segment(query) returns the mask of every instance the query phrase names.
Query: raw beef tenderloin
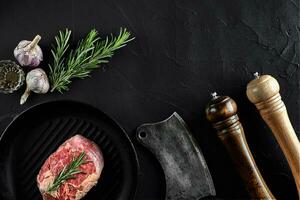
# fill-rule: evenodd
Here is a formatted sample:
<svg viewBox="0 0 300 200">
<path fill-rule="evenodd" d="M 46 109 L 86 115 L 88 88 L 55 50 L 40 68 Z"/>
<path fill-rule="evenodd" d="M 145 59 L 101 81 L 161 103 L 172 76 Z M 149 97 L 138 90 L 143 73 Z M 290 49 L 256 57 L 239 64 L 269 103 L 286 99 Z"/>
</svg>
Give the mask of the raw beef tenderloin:
<svg viewBox="0 0 300 200">
<path fill-rule="evenodd" d="M 45 162 L 41 168 L 37 178 L 38 187 L 42 195 L 44 200 L 78 200 L 82 198 L 92 187 L 96 185 L 101 173 L 104 166 L 104 161 L 102 153 L 99 149 L 95 143 L 80 135 L 76 135 L 64 142 Z M 73 161 L 73 159 L 77 158 L 83 151 L 85 154 L 84 159 L 86 161 L 77 168 L 84 173 L 79 173 L 74 175 L 74 178 L 68 179 L 60 185 L 56 191 L 47 192 L 48 187 L 54 182 L 55 177 L 67 166 Z"/>
</svg>

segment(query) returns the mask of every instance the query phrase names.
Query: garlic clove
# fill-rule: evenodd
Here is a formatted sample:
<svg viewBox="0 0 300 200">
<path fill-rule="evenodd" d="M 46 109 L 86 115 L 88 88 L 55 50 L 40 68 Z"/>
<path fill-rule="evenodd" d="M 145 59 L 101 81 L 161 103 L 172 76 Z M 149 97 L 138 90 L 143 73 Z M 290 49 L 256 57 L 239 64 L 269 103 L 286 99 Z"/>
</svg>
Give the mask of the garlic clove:
<svg viewBox="0 0 300 200">
<path fill-rule="evenodd" d="M 16 59 L 17 59 L 21 66 L 26 66 L 37 67 L 43 59 L 43 53 L 40 47 L 39 47 L 38 43 L 41 39 L 41 36 L 37 35 L 32 41 L 29 41 L 25 40 L 21 41 L 15 49 L 14 51 L 14 55 Z"/>
<path fill-rule="evenodd" d="M 25 103 L 31 92 L 37 93 L 40 94 L 44 94 L 48 92 L 50 86 L 48 78 L 44 70 L 40 68 L 37 68 L 32 70 L 27 74 L 26 78 L 26 82 L 27 86 L 25 91 L 20 100 L 20 103 L 21 105 Z"/>
</svg>

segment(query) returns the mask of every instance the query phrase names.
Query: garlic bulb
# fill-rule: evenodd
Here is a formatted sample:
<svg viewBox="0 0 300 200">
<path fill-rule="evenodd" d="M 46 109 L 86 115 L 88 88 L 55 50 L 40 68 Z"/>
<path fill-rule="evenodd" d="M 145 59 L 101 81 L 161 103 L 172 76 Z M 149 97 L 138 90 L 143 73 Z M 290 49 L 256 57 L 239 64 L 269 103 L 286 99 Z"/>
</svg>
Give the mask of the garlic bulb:
<svg viewBox="0 0 300 200">
<path fill-rule="evenodd" d="M 49 89 L 49 83 L 48 78 L 44 70 L 40 68 L 35 68 L 37 69 L 32 70 L 27 74 L 26 78 L 26 82 L 27 86 L 25 91 L 20 100 L 20 103 L 21 105 L 25 103 L 31 91 L 41 94 L 47 93 Z"/>
<path fill-rule="evenodd" d="M 43 54 L 41 49 L 38 45 L 38 43 L 41 39 L 42 38 L 38 35 L 32 40 L 34 41 L 29 41 L 25 40 L 21 41 L 15 49 L 14 51 L 14 55 L 16 59 L 17 59 L 21 66 L 26 66 L 37 67 L 43 59 Z"/>
</svg>

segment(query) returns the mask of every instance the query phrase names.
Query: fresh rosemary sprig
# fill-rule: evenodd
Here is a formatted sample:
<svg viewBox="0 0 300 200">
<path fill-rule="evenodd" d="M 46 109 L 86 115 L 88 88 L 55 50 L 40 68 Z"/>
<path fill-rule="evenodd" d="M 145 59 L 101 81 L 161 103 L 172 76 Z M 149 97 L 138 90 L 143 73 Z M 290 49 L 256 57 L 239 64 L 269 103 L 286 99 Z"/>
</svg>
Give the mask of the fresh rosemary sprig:
<svg viewBox="0 0 300 200">
<path fill-rule="evenodd" d="M 83 173 L 82 171 L 78 169 L 78 167 L 86 162 L 84 158 L 86 154 L 84 153 L 86 152 L 82 152 L 77 158 L 73 159 L 73 160 L 69 165 L 64 167 L 63 169 L 57 176 L 54 180 L 51 186 L 50 184 L 45 192 L 51 192 L 55 191 L 59 188 L 61 184 L 69 179 L 71 179 L 75 178 L 75 174 Z"/>
<path fill-rule="evenodd" d="M 49 77 L 52 87 L 51 91 L 57 90 L 62 93 L 64 91 L 68 90 L 72 78 L 83 78 L 88 77 L 91 71 L 95 69 L 100 67 L 100 64 L 104 63 L 108 63 L 108 59 L 112 57 L 114 53 L 114 51 L 123 47 L 134 38 L 130 38 L 130 33 L 125 29 L 121 28 L 118 36 L 116 38 L 112 35 L 103 40 L 102 41 L 98 33 L 95 29 L 91 30 L 85 39 L 81 40 L 78 44 L 75 50 L 71 50 L 67 56 L 64 56 L 68 50 L 71 31 L 67 29 L 64 32 L 60 31 L 58 36 L 55 37 L 56 45 L 52 47 L 51 51 L 53 58 L 53 63 L 49 64 L 50 72 Z"/>
</svg>

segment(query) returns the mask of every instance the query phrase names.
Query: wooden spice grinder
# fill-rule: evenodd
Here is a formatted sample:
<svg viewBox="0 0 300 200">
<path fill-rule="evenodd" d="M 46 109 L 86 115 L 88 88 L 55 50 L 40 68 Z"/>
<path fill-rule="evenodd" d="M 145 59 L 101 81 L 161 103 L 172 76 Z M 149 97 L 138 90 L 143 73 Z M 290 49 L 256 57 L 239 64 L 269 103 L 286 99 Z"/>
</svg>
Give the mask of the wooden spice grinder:
<svg viewBox="0 0 300 200">
<path fill-rule="evenodd" d="M 256 71 L 255 75 L 255 79 L 249 82 L 247 86 L 247 95 L 249 100 L 254 103 L 260 114 L 272 131 L 282 150 L 287 160 L 293 174 L 298 192 L 300 198 L 300 144 L 298 139 L 293 128 L 289 119 L 286 107 L 281 98 L 279 91 L 280 87 L 276 79 L 269 75 L 264 75 L 260 76 Z"/>
<path fill-rule="evenodd" d="M 266 184 L 257 167 L 253 157 L 249 149 L 244 133 L 242 124 L 239 122 L 239 118 L 237 114 L 237 106 L 234 100 L 227 96 L 219 96 L 218 97 L 216 93 L 212 93 L 213 97 L 206 107 L 206 116 L 209 121 L 212 122 L 213 126 L 216 130 L 220 139 L 225 146 L 229 153 L 240 175 L 245 183 L 246 188 L 250 195 L 254 199 L 275 199 Z"/>
</svg>

